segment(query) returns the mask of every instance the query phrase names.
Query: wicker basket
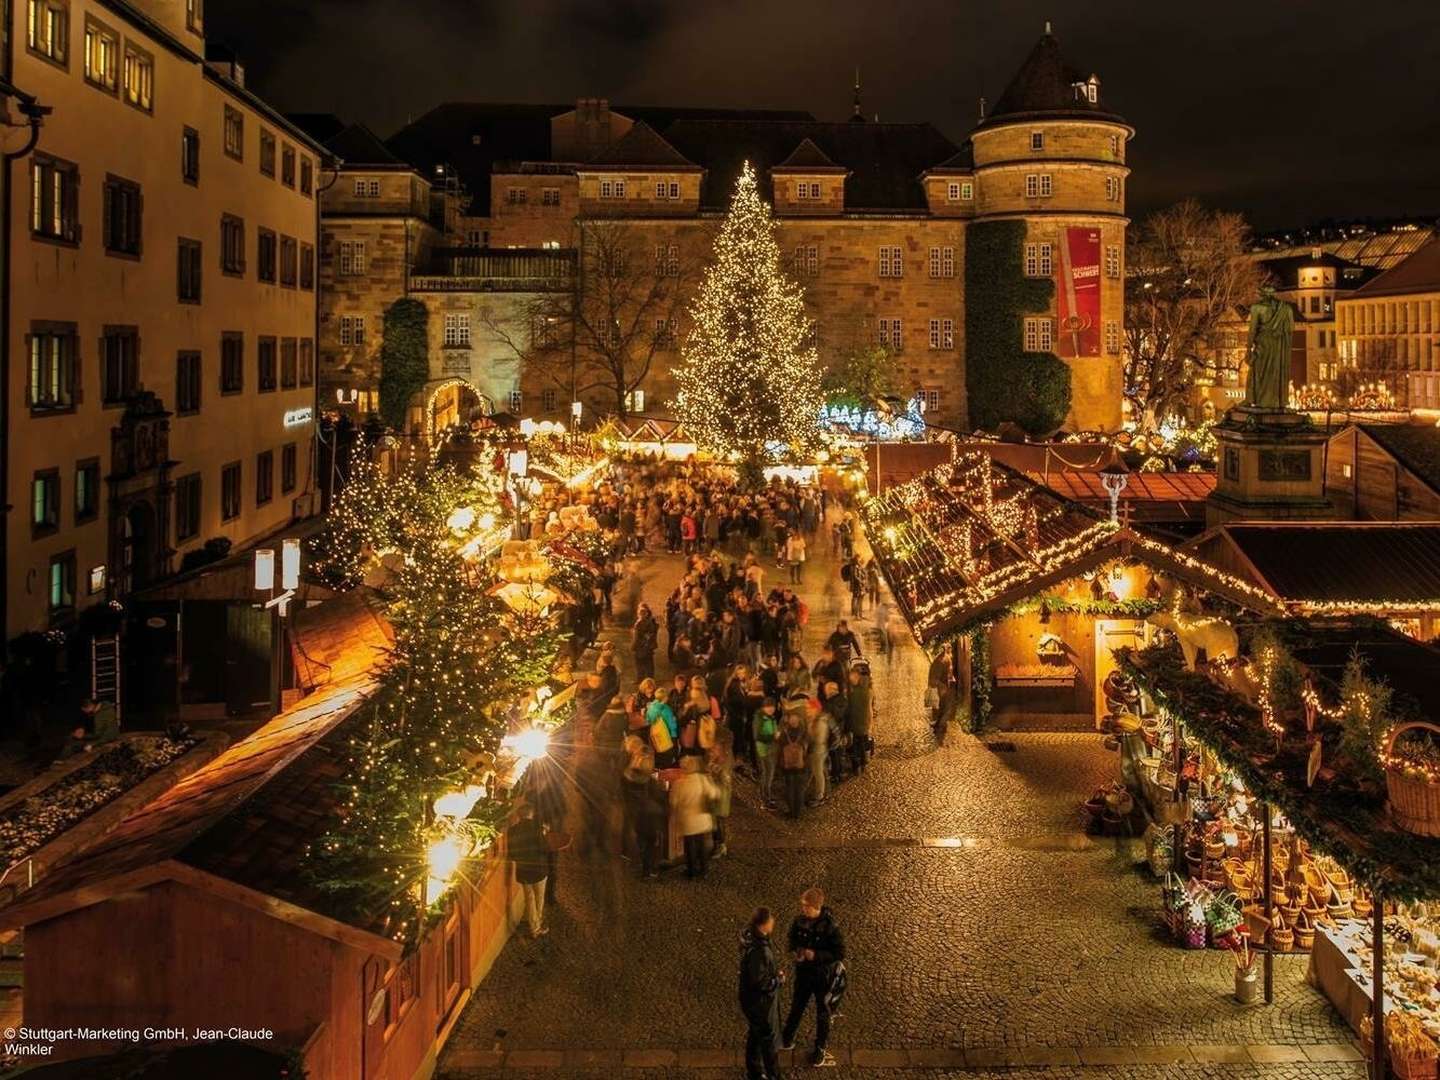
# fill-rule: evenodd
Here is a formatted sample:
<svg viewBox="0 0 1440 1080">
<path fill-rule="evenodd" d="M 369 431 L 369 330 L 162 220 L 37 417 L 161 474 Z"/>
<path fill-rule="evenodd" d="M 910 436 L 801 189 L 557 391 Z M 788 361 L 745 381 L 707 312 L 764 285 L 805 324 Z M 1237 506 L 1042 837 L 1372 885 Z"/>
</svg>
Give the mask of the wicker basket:
<svg viewBox="0 0 1440 1080">
<path fill-rule="evenodd" d="M 1287 927 L 1277 927 L 1269 930 L 1269 938 L 1270 944 L 1274 951 L 1280 953 L 1286 953 L 1291 952 L 1295 942 L 1294 932 Z"/>
<path fill-rule="evenodd" d="M 1440 836 L 1440 783 L 1413 777 L 1398 768 L 1386 766 L 1386 782 L 1391 815 L 1401 828 L 1419 835 Z M 1394 726 L 1387 737 L 1385 748 L 1385 758 L 1391 758 L 1397 738 L 1408 730 L 1422 728 L 1440 735 L 1440 726 L 1424 721 L 1412 721 Z"/>
<path fill-rule="evenodd" d="M 1390 1056 L 1391 1068 L 1398 1080 L 1435 1080 L 1437 1073 L 1437 1055 L 1433 1053 L 1416 1055 Z"/>
</svg>

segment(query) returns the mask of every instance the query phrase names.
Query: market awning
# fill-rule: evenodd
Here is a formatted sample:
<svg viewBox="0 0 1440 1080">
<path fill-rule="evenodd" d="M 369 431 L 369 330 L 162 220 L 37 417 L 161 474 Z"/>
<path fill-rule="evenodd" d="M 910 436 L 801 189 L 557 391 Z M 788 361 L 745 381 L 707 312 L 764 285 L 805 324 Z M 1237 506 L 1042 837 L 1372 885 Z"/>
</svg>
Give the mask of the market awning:
<svg viewBox="0 0 1440 1080">
<path fill-rule="evenodd" d="M 1440 837 L 1421 836 L 1398 827 L 1388 812 L 1385 783 L 1368 776 L 1340 749 L 1344 730 L 1340 721 L 1317 716 L 1314 734 L 1320 739 L 1322 768 L 1311 787 L 1307 780 L 1313 743 L 1302 718 L 1289 718 L 1279 740 L 1266 729 L 1259 706 L 1206 673 L 1187 669 L 1178 647 L 1159 644 L 1143 650 L 1117 650 L 1117 661 L 1158 704 L 1177 718 L 1227 766 L 1237 773 L 1252 793 L 1281 811 L 1314 847 L 1332 857 L 1359 881 L 1378 886 L 1387 899 L 1412 900 L 1440 898 Z M 1321 694 L 1338 701 L 1338 682 L 1350 656 L 1359 655 L 1370 678 L 1382 680 L 1393 690 L 1396 718 L 1430 718 L 1440 713 L 1440 651 L 1412 640 L 1376 620 L 1324 622 L 1276 622 L 1261 625 L 1280 636 L 1291 655 L 1315 676 Z"/>
<path fill-rule="evenodd" d="M 971 452 L 868 501 L 863 511 L 868 537 L 879 565 L 921 646 L 932 649 L 1043 589 L 1120 558 L 1134 558 L 1258 613 L 1280 613 L 1280 604 L 1265 591 L 1185 553 L 1173 549 L 1057 493 L 981 453 Z"/>
</svg>

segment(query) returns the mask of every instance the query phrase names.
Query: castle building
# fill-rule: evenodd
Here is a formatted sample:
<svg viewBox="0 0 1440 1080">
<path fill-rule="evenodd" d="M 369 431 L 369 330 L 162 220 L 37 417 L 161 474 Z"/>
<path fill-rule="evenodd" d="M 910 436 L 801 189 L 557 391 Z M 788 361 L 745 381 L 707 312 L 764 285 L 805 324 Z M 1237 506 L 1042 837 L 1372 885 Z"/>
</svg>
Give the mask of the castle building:
<svg viewBox="0 0 1440 1080">
<path fill-rule="evenodd" d="M 1114 430 L 1121 420 L 1126 154 L 1133 129 L 1105 105 L 1098 78 L 1068 66 L 1048 28 L 1001 96 L 960 146 L 929 124 L 866 120 L 857 90 L 851 119 L 827 123 L 804 113 L 612 106 L 604 99 L 581 99 L 574 108 L 446 103 L 360 154 L 335 124 L 326 145 L 347 163 L 334 194 L 326 193 L 321 281 L 346 279 L 322 312 L 321 401 L 358 417 L 374 406 L 379 385 L 377 328 L 387 306 L 403 296 L 425 303 L 432 342 L 428 389 L 411 400 L 410 416 L 420 429 L 474 405 L 564 420 L 578 400 L 586 415 L 631 412 L 665 413 L 675 388 L 671 373 L 687 328 L 684 304 L 708 260 L 713 234 L 744 162 L 754 166 L 776 215 L 781 248 L 807 296 L 823 361 L 871 344 L 893 352 L 904 392 L 921 394 L 931 422 L 960 429 L 1015 418 L 993 404 L 1020 398 L 1063 363 L 1070 404 L 1060 414 L 1068 428 Z M 363 224 L 351 199 L 369 161 L 384 156 L 384 172 L 430 188 L 408 208 L 385 257 L 358 270 L 341 233 L 379 229 L 383 198 L 366 203 Z M 364 346 L 355 346 L 355 315 L 366 318 Z M 976 386 L 988 397 L 983 409 L 969 400 Z M 450 379 L 464 399 L 451 413 Z M 323 138 L 316 118 L 300 121 Z"/>
<path fill-rule="evenodd" d="M 321 147 L 244 87 L 244 71 L 232 60 L 208 62 L 199 0 L 26 0 L 8 7 L 13 82 L 49 108 L 33 150 L 10 166 L 7 297 L 5 635 L 69 626 L 84 608 L 135 593 L 185 565 L 187 556 L 216 539 L 239 547 L 310 512 L 315 377 L 317 208 Z M 22 150 L 24 128 L 7 136 L 6 151 Z"/>
</svg>

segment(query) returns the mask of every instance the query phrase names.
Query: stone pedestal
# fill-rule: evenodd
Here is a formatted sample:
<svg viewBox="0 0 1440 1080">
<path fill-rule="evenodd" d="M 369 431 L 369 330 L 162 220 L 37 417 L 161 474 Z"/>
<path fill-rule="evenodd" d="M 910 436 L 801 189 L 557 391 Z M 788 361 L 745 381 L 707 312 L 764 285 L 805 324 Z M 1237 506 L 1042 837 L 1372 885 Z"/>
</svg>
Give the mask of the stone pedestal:
<svg viewBox="0 0 1440 1080">
<path fill-rule="evenodd" d="M 1218 442 L 1217 486 L 1207 502 L 1207 527 L 1240 520 L 1266 521 L 1304 519 L 1326 519 L 1334 516 L 1334 509 L 1324 492 L 1324 451 L 1328 436 L 1303 413 L 1238 406 L 1228 411 L 1224 420 L 1212 428 Z"/>
</svg>

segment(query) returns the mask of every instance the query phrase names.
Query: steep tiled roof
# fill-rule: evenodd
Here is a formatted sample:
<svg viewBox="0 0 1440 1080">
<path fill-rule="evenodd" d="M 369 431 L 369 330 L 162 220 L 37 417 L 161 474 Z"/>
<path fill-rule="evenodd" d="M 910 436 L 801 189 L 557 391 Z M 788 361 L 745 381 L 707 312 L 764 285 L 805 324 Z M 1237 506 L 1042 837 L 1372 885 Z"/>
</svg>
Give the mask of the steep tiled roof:
<svg viewBox="0 0 1440 1080">
<path fill-rule="evenodd" d="M 387 168 L 411 168 L 409 164 L 391 151 L 387 145 L 366 126 L 358 123 L 350 125 L 331 137 L 325 140 L 326 147 L 348 167 L 377 166 Z"/>
<path fill-rule="evenodd" d="M 956 153 L 928 170 L 932 174 L 968 174 L 972 172 L 974 167 L 973 152 L 973 144 L 967 140 Z"/>
<path fill-rule="evenodd" d="M 1440 495 L 1440 428 L 1410 424 L 1358 424 L 1359 429 L 1390 453 L 1398 462 L 1434 491 Z"/>
<path fill-rule="evenodd" d="M 488 215 L 492 166 L 498 161 L 550 161 L 550 120 L 575 108 L 574 104 L 507 104 L 453 102 L 441 104 L 405 126 L 386 141 L 391 151 L 429 176 L 438 163 L 454 167 L 472 198 L 473 212 Z M 662 134 L 672 122 L 685 119 L 740 119 L 809 120 L 809 112 L 631 106 L 612 104 L 612 112 L 643 122 Z"/>
<path fill-rule="evenodd" d="M 984 127 L 1001 123 L 1031 119 L 1076 117 L 1125 123 L 1120 117 L 1107 109 L 1103 99 L 1094 103 L 1075 94 L 1075 84 L 1085 82 L 1090 76 L 1069 65 L 1062 56 L 1057 38 L 1047 32 L 1039 40 L 979 126 Z"/>
<path fill-rule="evenodd" d="M 681 154 L 644 121 L 636 121 L 625 135 L 595 156 L 588 164 L 602 168 L 621 168 L 638 166 L 659 168 L 678 171 L 698 171 L 699 167 Z"/>
<path fill-rule="evenodd" d="M 808 138 L 830 160 L 850 171 L 845 187 L 845 208 L 867 210 L 923 210 L 928 205 L 918 177 L 928 168 L 953 156 L 958 148 L 930 124 L 680 120 L 663 130 L 664 135 L 682 154 L 706 168 L 700 203 L 706 208 L 721 208 L 727 204 L 744 161 L 748 161 L 755 167 L 763 188 L 768 184 L 769 170 L 789 157 L 799 143 Z"/>
<path fill-rule="evenodd" d="M 1289 602 L 1433 602 L 1440 607 L 1440 524 L 1327 522 L 1323 523 L 1231 523 L 1220 529 L 1279 598 Z"/>
<path fill-rule="evenodd" d="M 772 171 L 817 172 L 847 171 L 844 166 L 838 165 L 821 150 L 810 137 L 805 137 L 789 156 L 773 167 Z"/>
<path fill-rule="evenodd" d="M 1420 248 L 1399 263 L 1373 279 L 1354 293 L 1356 299 L 1431 292 L 1440 292 L 1440 238 Z"/>
</svg>

